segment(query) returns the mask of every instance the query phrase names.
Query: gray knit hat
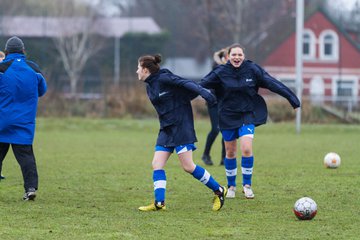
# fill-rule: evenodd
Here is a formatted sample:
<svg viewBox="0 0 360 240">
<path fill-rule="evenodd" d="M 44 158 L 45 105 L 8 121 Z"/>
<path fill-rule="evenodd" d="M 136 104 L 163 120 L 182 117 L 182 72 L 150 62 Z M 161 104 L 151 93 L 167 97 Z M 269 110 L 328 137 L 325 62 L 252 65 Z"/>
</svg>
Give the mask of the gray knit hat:
<svg viewBox="0 0 360 240">
<path fill-rule="evenodd" d="M 6 43 L 5 46 L 5 51 L 7 51 L 9 53 L 22 53 L 24 49 L 24 44 L 22 40 L 18 37 L 14 36 L 10 38 L 9 38 Z"/>
</svg>

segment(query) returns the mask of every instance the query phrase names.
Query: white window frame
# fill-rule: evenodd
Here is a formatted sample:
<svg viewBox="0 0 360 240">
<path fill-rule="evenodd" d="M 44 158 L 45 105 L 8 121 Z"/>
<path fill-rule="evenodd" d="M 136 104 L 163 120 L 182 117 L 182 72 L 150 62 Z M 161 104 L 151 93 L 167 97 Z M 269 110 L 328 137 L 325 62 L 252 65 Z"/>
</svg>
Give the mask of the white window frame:
<svg viewBox="0 0 360 240">
<path fill-rule="evenodd" d="M 321 60 L 330 61 L 338 61 L 339 57 L 339 38 L 337 34 L 337 33 L 332 30 L 326 30 L 322 31 L 319 37 L 319 55 Z M 330 35 L 333 39 L 332 44 L 332 55 L 325 55 L 324 50 L 325 52 L 325 37 Z"/>
<path fill-rule="evenodd" d="M 351 98 L 354 100 L 358 99 L 357 98 L 358 92 L 358 86 L 359 88 L 358 81 L 358 77 L 356 76 L 349 75 L 341 76 L 337 75 L 332 77 L 332 96 L 337 99 L 342 97 L 338 96 L 338 82 L 340 78 L 343 81 L 349 81 L 353 82 L 352 94 Z"/>
<path fill-rule="evenodd" d="M 315 51 L 316 39 L 315 35 L 312 30 L 308 29 L 304 29 L 304 38 L 305 34 L 307 34 L 309 37 L 309 43 L 308 41 L 309 47 L 309 54 L 304 54 L 303 52 L 303 59 L 306 60 L 314 60 L 315 58 Z M 303 39 L 303 40 L 305 44 L 305 41 L 303 37 Z"/>
</svg>

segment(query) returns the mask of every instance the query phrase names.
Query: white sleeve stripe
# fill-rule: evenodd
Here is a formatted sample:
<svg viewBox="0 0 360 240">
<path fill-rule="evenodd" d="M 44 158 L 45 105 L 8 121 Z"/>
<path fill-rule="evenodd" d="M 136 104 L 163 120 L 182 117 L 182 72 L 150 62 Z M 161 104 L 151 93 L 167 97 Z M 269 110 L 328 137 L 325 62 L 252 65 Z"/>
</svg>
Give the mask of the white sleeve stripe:
<svg viewBox="0 0 360 240">
<path fill-rule="evenodd" d="M 205 170 L 204 174 L 200 180 L 203 184 L 208 184 L 206 183 L 210 180 L 210 176 L 211 177 L 209 172 L 206 170 Z"/>
<path fill-rule="evenodd" d="M 165 189 L 166 187 L 166 180 L 157 180 L 159 181 L 155 181 L 154 184 L 154 189 L 163 188 Z"/>
<path fill-rule="evenodd" d="M 253 171 L 253 168 L 243 168 L 242 166 L 242 174 L 251 175 Z"/>
<path fill-rule="evenodd" d="M 237 168 L 233 169 L 230 169 L 232 170 L 226 169 L 225 168 L 226 174 L 226 176 L 231 177 L 232 176 L 236 176 L 237 174 Z"/>
</svg>

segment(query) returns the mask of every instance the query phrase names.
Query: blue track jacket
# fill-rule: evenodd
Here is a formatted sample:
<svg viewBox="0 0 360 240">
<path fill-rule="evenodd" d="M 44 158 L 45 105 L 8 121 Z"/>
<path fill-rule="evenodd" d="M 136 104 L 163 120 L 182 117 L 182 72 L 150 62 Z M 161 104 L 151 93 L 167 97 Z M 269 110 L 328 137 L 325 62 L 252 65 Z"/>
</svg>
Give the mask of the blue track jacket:
<svg viewBox="0 0 360 240">
<path fill-rule="evenodd" d="M 179 145 L 190 144 L 197 141 L 195 133 L 193 116 L 191 104 L 191 100 L 198 95 L 200 95 L 211 105 L 216 104 L 216 99 L 214 95 L 193 81 L 182 78 L 172 73 L 166 69 L 161 69 L 156 73 L 151 75 L 145 80 L 147 93 L 150 100 L 157 112 L 160 123 L 160 128 L 156 145 L 167 147 L 174 147 Z"/>
<path fill-rule="evenodd" d="M 0 64 L 0 142 L 6 143 L 30 145 L 33 143 L 35 127 L 35 119 L 37 110 L 38 98 L 44 95 L 47 89 L 46 82 L 37 65 L 31 61 L 27 61 L 24 54 L 14 53 L 7 55 L 5 59 Z"/>
<path fill-rule="evenodd" d="M 228 61 L 226 64 L 218 66 L 202 79 L 200 85 L 206 88 L 214 89 L 218 101 L 219 111 L 219 125 L 220 129 L 233 129 L 241 127 L 244 124 L 253 124 L 256 126 L 266 123 L 268 114 L 266 104 L 263 98 L 258 93 L 258 88 L 265 88 L 282 96 L 289 101 L 293 108 L 296 108 L 300 106 L 300 101 L 292 91 L 282 83 L 271 76 L 262 68 L 258 65 L 249 60 L 245 60 L 237 69 Z"/>
</svg>

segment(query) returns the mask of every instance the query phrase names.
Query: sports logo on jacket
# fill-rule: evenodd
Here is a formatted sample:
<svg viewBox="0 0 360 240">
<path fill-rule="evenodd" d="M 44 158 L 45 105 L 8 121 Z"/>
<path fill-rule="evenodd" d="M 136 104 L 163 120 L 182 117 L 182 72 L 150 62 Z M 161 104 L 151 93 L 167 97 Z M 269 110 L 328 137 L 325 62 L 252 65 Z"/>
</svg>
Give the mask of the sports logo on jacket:
<svg viewBox="0 0 360 240">
<path fill-rule="evenodd" d="M 159 97 L 160 97 L 168 93 L 169 92 L 166 91 L 159 93 Z"/>
</svg>

